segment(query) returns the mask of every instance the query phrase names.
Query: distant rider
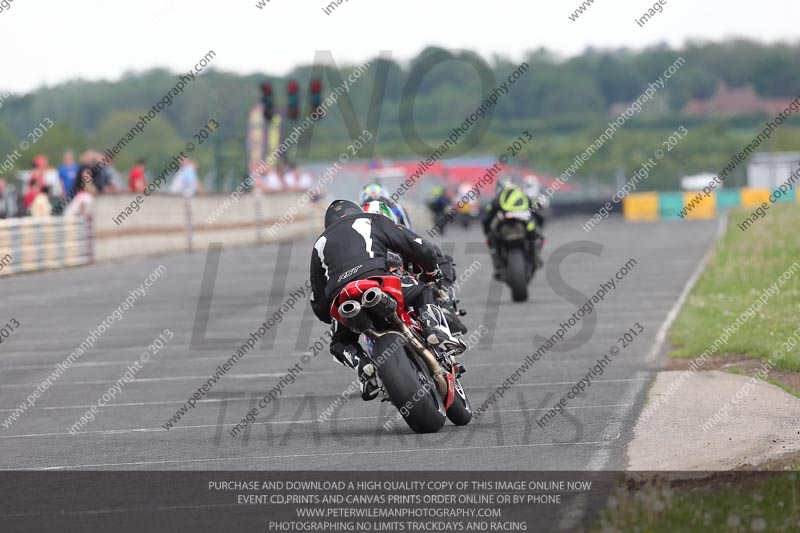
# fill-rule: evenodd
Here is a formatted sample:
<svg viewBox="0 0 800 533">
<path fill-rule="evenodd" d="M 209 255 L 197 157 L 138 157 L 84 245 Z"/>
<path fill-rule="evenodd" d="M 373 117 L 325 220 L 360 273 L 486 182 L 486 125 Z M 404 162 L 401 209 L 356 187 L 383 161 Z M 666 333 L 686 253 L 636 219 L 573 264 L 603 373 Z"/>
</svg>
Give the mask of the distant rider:
<svg viewBox="0 0 800 533">
<path fill-rule="evenodd" d="M 388 205 L 394 214 L 398 223 L 413 231 L 410 218 L 405 210 L 400 203 L 391 200 L 389 192 L 378 183 L 372 183 L 365 186 L 360 193 L 360 203 L 363 208 L 370 202 L 378 201 Z"/>
<path fill-rule="evenodd" d="M 434 225 L 438 228 L 441 235 L 445 235 L 447 222 L 445 218 L 445 214 L 452 204 L 452 197 L 447 188 L 442 185 L 437 185 L 431 191 L 427 204 L 433 215 L 434 221 Z"/>
<path fill-rule="evenodd" d="M 515 184 L 508 178 L 503 178 L 497 181 L 495 190 L 496 196 L 488 206 L 483 219 L 483 230 L 486 237 L 495 272 L 494 277 L 501 280 L 504 267 L 503 262 L 497 251 L 497 247 L 500 237 L 495 230 L 495 222 L 500 214 L 511 212 L 528 211 L 530 215 L 530 221 L 527 226 L 528 234 L 534 253 L 533 259 L 538 269 L 541 265 L 540 253 L 544 242 L 543 237 L 538 228 L 537 220 L 539 216 L 534 205 L 522 189 Z"/>
</svg>

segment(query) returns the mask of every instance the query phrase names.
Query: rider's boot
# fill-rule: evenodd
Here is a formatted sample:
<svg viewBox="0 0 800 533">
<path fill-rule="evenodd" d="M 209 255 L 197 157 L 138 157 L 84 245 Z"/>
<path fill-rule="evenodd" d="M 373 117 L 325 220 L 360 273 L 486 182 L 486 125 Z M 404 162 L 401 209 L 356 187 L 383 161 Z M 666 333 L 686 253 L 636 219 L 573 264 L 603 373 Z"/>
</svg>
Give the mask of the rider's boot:
<svg viewBox="0 0 800 533">
<path fill-rule="evenodd" d="M 542 254 L 542 250 L 545 242 L 545 238 L 537 230 L 534 234 L 534 255 L 535 267 L 538 271 L 543 265 L 543 262 L 541 258 Z"/>
<path fill-rule="evenodd" d="M 367 357 L 363 357 L 359 359 L 358 368 L 358 373 L 362 400 L 367 401 L 375 399 L 379 393 L 379 389 L 377 381 L 377 374 L 375 366 L 371 363 Z"/>
<path fill-rule="evenodd" d="M 362 399 L 368 401 L 377 397 L 379 390 L 376 375 L 376 370 L 374 366 L 370 361 L 363 349 L 359 344 L 347 344 L 335 343 L 331 345 L 331 351 L 337 361 L 346 367 L 357 369 L 360 385 Z"/>
<path fill-rule="evenodd" d="M 491 257 L 494 271 L 493 275 L 495 279 L 499 281 L 503 281 L 505 277 L 505 266 L 503 263 L 502 259 L 499 255 L 496 250 L 491 250 Z"/>
<path fill-rule="evenodd" d="M 423 334 L 428 343 L 434 346 L 440 347 L 447 351 L 454 350 L 458 353 L 463 353 L 466 349 L 466 345 L 460 340 L 453 336 L 443 317 L 441 309 L 434 305 L 425 305 L 419 315 Z"/>
</svg>

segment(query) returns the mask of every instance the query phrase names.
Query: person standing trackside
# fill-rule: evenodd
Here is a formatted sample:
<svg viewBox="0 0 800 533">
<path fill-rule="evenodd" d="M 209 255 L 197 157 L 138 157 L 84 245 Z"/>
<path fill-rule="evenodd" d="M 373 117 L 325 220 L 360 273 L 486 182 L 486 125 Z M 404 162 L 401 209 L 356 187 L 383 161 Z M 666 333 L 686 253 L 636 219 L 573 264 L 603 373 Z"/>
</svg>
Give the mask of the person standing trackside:
<svg viewBox="0 0 800 533">
<path fill-rule="evenodd" d="M 7 198 L 7 191 L 6 189 L 7 185 L 4 179 L 0 178 L 0 219 L 4 219 L 8 217 Z"/>
<path fill-rule="evenodd" d="M 50 186 L 44 185 L 43 187 L 39 188 L 37 193 L 34 198 L 30 207 L 30 214 L 32 218 L 48 218 L 51 216 L 52 206 L 50 199 Z"/>
<path fill-rule="evenodd" d="M 143 193 L 147 186 L 145 160 L 140 158 L 135 165 L 129 170 L 129 192 L 137 194 Z"/>
<path fill-rule="evenodd" d="M 175 177 L 170 189 L 171 192 L 187 196 L 194 196 L 203 192 L 198 176 L 195 162 L 185 157 L 181 159 L 181 167 Z"/>
<path fill-rule="evenodd" d="M 73 150 L 66 150 L 63 155 L 62 164 L 58 168 L 58 173 L 62 188 L 62 194 L 64 197 L 68 196 L 73 189 L 77 178 L 79 167 L 75 160 Z"/>
<path fill-rule="evenodd" d="M 81 171 L 74 187 L 75 194 L 73 199 L 66 208 L 64 214 L 65 217 L 79 216 L 92 216 L 94 209 L 95 197 L 98 193 L 92 178 L 91 170 L 87 167 Z"/>
</svg>

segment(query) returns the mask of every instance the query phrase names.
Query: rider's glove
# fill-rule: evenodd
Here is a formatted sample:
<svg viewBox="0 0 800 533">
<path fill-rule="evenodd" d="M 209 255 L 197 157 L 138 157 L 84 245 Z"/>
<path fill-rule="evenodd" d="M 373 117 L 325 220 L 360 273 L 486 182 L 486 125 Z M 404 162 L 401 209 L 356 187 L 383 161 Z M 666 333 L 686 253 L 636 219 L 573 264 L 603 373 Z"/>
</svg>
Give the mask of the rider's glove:
<svg viewBox="0 0 800 533">
<path fill-rule="evenodd" d="M 432 283 L 437 281 L 442 277 L 441 271 L 438 267 L 435 271 L 431 272 L 425 272 L 420 275 L 420 281 L 424 283 Z"/>
</svg>

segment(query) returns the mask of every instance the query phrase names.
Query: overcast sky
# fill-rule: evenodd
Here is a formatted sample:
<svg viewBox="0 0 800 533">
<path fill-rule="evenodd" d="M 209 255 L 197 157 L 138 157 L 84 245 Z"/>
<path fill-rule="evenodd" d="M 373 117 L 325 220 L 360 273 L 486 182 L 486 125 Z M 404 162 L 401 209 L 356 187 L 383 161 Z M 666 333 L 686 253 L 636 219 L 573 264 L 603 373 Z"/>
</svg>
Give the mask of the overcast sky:
<svg viewBox="0 0 800 533">
<path fill-rule="evenodd" d="M 623 46 L 639 48 L 665 41 L 677 47 L 689 39 L 716 40 L 737 36 L 769 41 L 800 41 L 800 3 L 796 0 L 667 0 L 662 12 L 642 28 L 634 22 L 654 3 L 646 0 L 596 0 L 575 23 L 568 18 L 582 0 L 347 0 L 328 16 L 321 9 L 332 0 L 270 0 L 262 10 L 255 7 L 258 0 L 136 0 L 14 0 L 0 15 L 1 74 L 0 88 L 21 92 L 71 79 L 118 79 L 124 72 L 160 67 L 187 72 L 208 50 L 216 51 L 215 68 L 242 73 L 262 72 L 282 75 L 299 63 L 312 63 L 315 50 L 331 50 L 337 63 L 359 62 L 376 55 L 379 50 L 391 50 L 394 59 L 406 60 L 428 45 L 474 49 L 488 57 L 496 53 L 519 59 L 525 51 L 544 46 L 564 56 L 578 54 L 588 46 L 609 48 Z"/>
</svg>

